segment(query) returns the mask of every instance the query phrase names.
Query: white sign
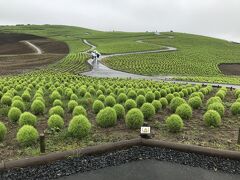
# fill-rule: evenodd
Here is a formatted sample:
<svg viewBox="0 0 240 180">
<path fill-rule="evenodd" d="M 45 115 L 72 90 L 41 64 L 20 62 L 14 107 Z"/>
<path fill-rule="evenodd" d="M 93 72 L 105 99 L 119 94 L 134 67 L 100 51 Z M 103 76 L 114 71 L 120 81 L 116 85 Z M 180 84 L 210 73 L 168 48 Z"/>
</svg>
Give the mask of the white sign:
<svg viewBox="0 0 240 180">
<path fill-rule="evenodd" d="M 150 130 L 151 131 L 150 127 L 141 127 L 141 134 L 150 134 Z"/>
</svg>

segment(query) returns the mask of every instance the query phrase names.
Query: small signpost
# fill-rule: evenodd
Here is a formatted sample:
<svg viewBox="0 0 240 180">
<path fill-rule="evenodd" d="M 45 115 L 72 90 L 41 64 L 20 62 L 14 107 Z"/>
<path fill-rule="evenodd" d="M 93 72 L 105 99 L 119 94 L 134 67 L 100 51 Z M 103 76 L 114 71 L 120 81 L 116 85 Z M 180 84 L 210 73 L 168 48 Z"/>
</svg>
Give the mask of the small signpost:
<svg viewBox="0 0 240 180">
<path fill-rule="evenodd" d="M 140 136 L 143 138 L 150 139 L 151 137 L 151 129 L 148 125 L 147 123 L 144 123 L 142 127 L 141 128 Z"/>
</svg>

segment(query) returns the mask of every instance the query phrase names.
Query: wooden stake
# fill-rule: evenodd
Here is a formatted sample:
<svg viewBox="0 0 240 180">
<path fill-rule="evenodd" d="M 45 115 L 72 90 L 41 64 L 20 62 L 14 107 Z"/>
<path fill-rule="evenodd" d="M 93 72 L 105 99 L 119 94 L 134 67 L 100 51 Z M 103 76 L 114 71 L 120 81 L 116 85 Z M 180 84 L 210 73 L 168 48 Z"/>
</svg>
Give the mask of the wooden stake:
<svg viewBox="0 0 240 180">
<path fill-rule="evenodd" d="M 40 134 L 40 151 L 41 153 L 45 153 L 45 135 L 44 134 Z"/>
</svg>

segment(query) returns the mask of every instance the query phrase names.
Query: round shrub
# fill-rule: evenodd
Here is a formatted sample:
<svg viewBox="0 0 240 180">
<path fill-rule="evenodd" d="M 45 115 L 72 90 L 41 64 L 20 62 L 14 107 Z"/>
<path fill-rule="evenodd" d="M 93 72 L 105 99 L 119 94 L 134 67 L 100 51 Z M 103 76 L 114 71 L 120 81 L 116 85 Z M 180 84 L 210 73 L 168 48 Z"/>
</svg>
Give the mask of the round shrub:
<svg viewBox="0 0 240 180">
<path fill-rule="evenodd" d="M 125 122 L 128 128 L 134 129 L 138 129 L 139 128 L 143 125 L 144 121 L 144 116 L 142 112 L 143 111 L 138 110 L 140 109 L 134 108 L 129 111 L 128 112 L 125 119 Z"/>
<path fill-rule="evenodd" d="M 57 99 L 61 100 L 61 98 L 62 98 L 60 94 L 56 89 L 55 92 L 54 90 L 50 96 L 50 100 L 51 98 L 52 102 Z"/>
<path fill-rule="evenodd" d="M 117 102 L 120 103 L 126 103 L 124 102 L 128 99 L 126 94 L 124 93 L 120 93 L 117 98 Z"/>
<path fill-rule="evenodd" d="M 124 105 L 126 110 L 128 111 L 129 110 L 133 108 L 136 108 L 137 106 L 136 102 L 132 99 L 128 99 L 125 103 Z"/>
<path fill-rule="evenodd" d="M 64 121 L 62 117 L 56 114 L 52 115 L 51 115 L 48 120 L 48 127 L 52 129 L 62 129 L 64 126 Z"/>
<path fill-rule="evenodd" d="M 174 95 L 172 94 L 168 94 L 166 97 L 166 98 L 169 104 L 171 101 L 174 97 Z"/>
<path fill-rule="evenodd" d="M 8 118 L 13 122 L 17 122 L 19 119 L 21 114 L 22 114 L 21 110 L 15 107 L 13 107 L 9 110 L 8 114 Z"/>
<path fill-rule="evenodd" d="M 31 98 L 31 96 L 29 92 L 27 91 L 23 93 L 21 97 L 22 97 L 23 101 L 28 102 L 30 102 Z"/>
<path fill-rule="evenodd" d="M 39 133 L 38 132 L 33 126 L 29 125 L 26 125 L 22 126 L 19 130 L 17 134 L 17 141 L 21 144 L 27 146 L 29 146 L 36 143 L 39 137 Z"/>
<path fill-rule="evenodd" d="M 90 134 L 91 128 L 91 124 L 87 118 L 88 117 L 86 117 L 82 115 L 80 115 L 73 117 L 73 118 L 70 122 L 68 128 L 68 133 L 73 137 L 77 138 L 81 138 L 85 137 Z"/>
<path fill-rule="evenodd" d="M 161 97 L 165 97 L 167 94 L 166 90 L 165 89 L 161 89 L 160 92 Z"/>
<path fill-rule="evenodd" d="M 170 105 L 170 110 L 171 108 L 172 112 L 175 112 L 178 106 L 181 106 L 179 105 L 183 104 L 187 102 L 183 99 L 179 97 L 176 97 L 172 99 Z"/>
<path fill-rule="evenodd" d="M 164 98 L 160 98 L 160 100 L 159 100 L 162 105 L 162 108 L 166 108 L 168 104 L 168 103 L 167 99 L 163 97 Z"/>
<path fill-rule="evenodd" d="M 23 113 L 22 113 L 19 119 L 19 124 L 20 126 L 27 125 L 36 126 L 37 121 L 37 117 L 31 113 L 29 112 L 25 112 Z"/>
<path fill-rule="evenodd" d="M 61 100 L 57 99 L 55 101 L 54 99 L 53 106 L 59 106 L 63 107 L 63 102 Z"/>
<path fill-rule="evenodd" d="M 70 97 L 70 100 L 73 100 L 78 101 L 78 96 L 76 94 L 72 94 Z"/>
<path fill-rule="evenodd" d="M 25 109 L 25 104 L 20 100 L 15 100 L 13 101 L 11 106 L 14 107 L 16 107 L 22 111 L 26 110 Z"/>
<path fill-rule="evenodd" d="M 177 107 L 176 111 L 176 115 L 177 114 L 183 119 L 190 119 L 192 116 L 192 109 L 189 105 L 184 103 L 185 104 L 181 104 L 181 105 Z"/>
<path fill-rule="evenodd" d="M 5 125 L 1 122 L 0 123 L 0 142 L 2 142 L 7 132 L 7 129 Z"/>
<path fill-rule="evenodd" d="M 107 107 L 103 109 L 97 114 L 96 119 L 96 121 L 99 126 L 104 128 L 111 127 L 115 125 L 117 121 L 117 116 L 116 112 L 113 108 L 109 107 Z"/>
<path fill-rule="evenodd" d="M 92 108 L 95 114 L 96 114 L 105 107 L 102 101 L 98 100 L 95 100 L 93 104 Z"/>
<path fill-rule="evenodd" d="M 194 109 L 198 109 L 202 104 L 202 101 L 200 97 L 198 96 L 194 96 L 196 97 L 193 97 L 188 100 L 188 104 Z"/>
<path fill-rule="evenodd" d="M 230 108 L 232 114 L 235 115 L 240 114 L 240 102 L 236 102 L 232 104 Z"/>
<path fill-rule="evenodd" d="M 159 112 L 162 108 L 162 105 L 159 100 L 154 100 L 152 103 L 153 107 L 154 105 L 155 111 L 155 112 Z"/>
<path fill-rule="evenodd" d="M 207 126 L 211 126 L 216 127 L 220 125 L 221 121 L 221 117 L 217 111 L 213 110 L 209 110 L 204 114 L 203 119 L 204 121 Z"/>
<path fill-rule="evenodd" d="M 114 97 L 112 96 L 107 96 L 105 100 L 105 104 L 106 106 L 113 107 L 116 103 L 116 101 Z"/>
<path fill-rule="evenodd" d="M 42 101 L 37 99 L 38 100 L 34 100 L 31 106 L 31 110 L 35 115 L 42 114 L 44 113 L 45 109 L 45 105 Z"/>
<path fill-rule="evenodd" d="M 117 116 L 117 120 L 118 119 L 124 118 L 125 114 L 125 110 L 123 106 L 124 105 L 119 104 L 115 104 L 113 108 L 116 112 Z"/>
<path fill-rule="evenodd" d="M 70 100 L 68 103 L 68 108 L 69 112 L 72 112 L 75 107 L 79 105 L 78 104 L 77 101 L 73 100 Z"/>
<path fill-rule="evenodd" d="M 83 115 L 87 117 L 87 113 L 84 107 L 82 106 L 76 106 L 73 111 L 72 115 L 75 116 L 79 115 Z"/>
<path fill-rule="evenodd" d="M 49 111 L 49 116 L 56 114 L 61 116 L 62 118 L 64 115 L 64 109 L 60 106 L 54 106 L 56 107 L 52 107 Z"/>
<path fill-rule="evenodd" d="M 14 96 L 12 100 L 13 101 L 17 100 L 22 101 L 24 100 L 19 96 Z"/>
<path fill-rule="evenodd" d="M 222 103 L 222 101 L 220 97 L 216 96 L 213 96 L 215 97 L 210 97 L 212 98 L 208 99 L 207 103 L 207 107 L 211 104 L 216 102 L 221 103 Z"/>
<path fill-rule="evenodd" d="M 3 95 L 1 99 L 1 103 L 4 105 L 9 106 L 12 104 L 12 98 L 11 97 L 7 95 Z"/>
<path fill-rule="evenodd" d="M 151 103 L 155 98 L 155 94 L 152 92 L 147 92 L 146 96 L 145 94 L 146 102 Z"/>
<path fill-rule="evenodd" d="M 130 90 L 127 94 L 127 97 L 131 99 L 134 99 L 135 100 L 137 96 L 137 94 L 134 90 Z"/>
<path fill-rule="evenodd" d="M 151 118 L 155 115 L 155 110 L 154 106 L 150 103 L 144 103 L 141 107 L 140 109 L 142 112 L 144 116 L 144 119 L 149 120 Z"/>
<path fill-rule="evenodd" d="M 176 114 L 173 114 L 166 119 L 166 124 L 170 132 L 177 132 L 181 130 L 183 128 L 184 124 L 180 116 Z"/>
<path fill-rule="evenodd" d="M 138 95 L 136 99 L 137 107 L 141 107 L 146 101 L 145 97 L 142 95 Z"/>
<path fill-rule="evenodd" d="M 221 117 L 223 117 L 225 110 L 225 109 L 222 103 L 216 102 L 217 103 L 213 103 L 208 106 L 208 110 L 214 110 L 218 112 Z"/>
<path fill-rule="evenodd" d="M 105 96 L 102 94 L 103 95 L 99 95 L 97 99 L 103 102 L 104 104 L 105 100 Z"/>
</svg>

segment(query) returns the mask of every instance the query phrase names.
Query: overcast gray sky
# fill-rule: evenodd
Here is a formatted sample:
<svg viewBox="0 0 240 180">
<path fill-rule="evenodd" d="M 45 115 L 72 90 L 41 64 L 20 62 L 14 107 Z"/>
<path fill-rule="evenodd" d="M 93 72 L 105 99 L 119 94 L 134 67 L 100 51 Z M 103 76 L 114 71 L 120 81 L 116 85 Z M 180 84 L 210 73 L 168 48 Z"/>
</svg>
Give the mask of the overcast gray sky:
<svg viewBox="0 0 240 180">
<path fill-rule="evenodd" d="M 102 30 L 140 31 L 151 31 L 155 30 L 162 31 L 167 31 L 171 30 L 212 36 L 240 42 L 240 0 L 0 0 L 0 24 L 15 24 L 19 23 L 44 24 L 56 24 L 73 25 L 95 29 Z"/>
</svg>

